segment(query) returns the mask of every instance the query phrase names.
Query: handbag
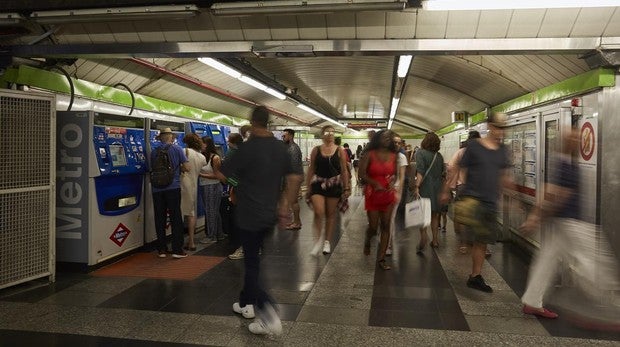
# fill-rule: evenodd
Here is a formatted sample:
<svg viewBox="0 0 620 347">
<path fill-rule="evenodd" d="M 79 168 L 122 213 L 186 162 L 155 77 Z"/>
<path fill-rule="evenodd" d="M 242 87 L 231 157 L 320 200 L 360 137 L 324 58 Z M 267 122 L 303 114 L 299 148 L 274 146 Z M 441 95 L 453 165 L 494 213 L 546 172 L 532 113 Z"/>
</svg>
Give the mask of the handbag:
<svg viewBox="0 0 620 347">
<path fill-rule="evenodd" d="M 430 199 L 426 198 L 420 198 L 412 201 L 406 204 L 405 209 L 405 227 L 407 228 L 414 227 L 412 228 L 418 227 L 422 228 L 427 227 L 431 224 L 431 203 Z"/>
</svg>

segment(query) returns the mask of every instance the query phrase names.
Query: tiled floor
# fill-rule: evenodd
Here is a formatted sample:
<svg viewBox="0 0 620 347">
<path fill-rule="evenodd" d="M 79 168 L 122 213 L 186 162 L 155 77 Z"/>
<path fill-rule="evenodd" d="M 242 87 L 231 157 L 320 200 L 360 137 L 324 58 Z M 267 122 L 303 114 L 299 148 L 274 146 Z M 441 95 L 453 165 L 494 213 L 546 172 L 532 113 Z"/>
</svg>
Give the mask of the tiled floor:
<svg viewBox="0 0 620 347">
<path fill-rule="evenodd" d="M 441 247 L 435 250 L 427 249 L 422 256 L 414 254 L 419 233 L 398 228 L 391 270 L 384 271 L 376 267 L 375 257 L 363 256 L 362 249 L 366 219 L 359 193 L 351 202 L 351 209 L 344 217 L 345 228 L 339 231 L 332 243 L 332 254 L 315 257 L 308 254 L 313 242 L 310 227 L 313 212 L 303 205 L 302 221 L 305 227 L 299 231 L 275 231 L 266 239 L 261 260 L 265 284 L 276 301 L 284 324 L 284 333 L 278 337 L 255 336 L 247 331 L 248 321 L 234 314 L 230 306 L 237 298 L 242 285 L 243 261 L 227 259 L 192 281 L 128 277 L 97 277 L 87 274 L 60 272 L 54 285 L 36 281 L 0 291 L 0 346 L 83 346 L 292 345 L 297 346 L 348 345 L 498 345 L 617 345 L 620 334 L 604 333 L 578 328 L 562 318 L 554 321 L 540 320 L 521 314 L 519 299 L 524 290 L 529 259 L 512 246 L 499 244 L 493 247 L 494 254 L 484 266 L 485 279 L 496 289 L 494 294 L 479 293 L 468 288 L 464 284 L 470 264 L 469 256 L 457 254 L 455 236 L 450 232 L 441 235 Z M 232 251 L 225 241 L 198 250 L 199 255 L 224 257 Z M 378 246 L 373 242 L 373 255 Z"/>
</svg>

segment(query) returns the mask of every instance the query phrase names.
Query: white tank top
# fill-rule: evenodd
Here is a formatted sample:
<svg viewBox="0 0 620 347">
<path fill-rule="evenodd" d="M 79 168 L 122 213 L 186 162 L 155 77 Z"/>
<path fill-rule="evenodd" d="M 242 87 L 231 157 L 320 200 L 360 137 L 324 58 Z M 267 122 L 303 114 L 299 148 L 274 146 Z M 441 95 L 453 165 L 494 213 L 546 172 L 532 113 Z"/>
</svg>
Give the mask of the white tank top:
<svg viewBox="0 0 620 347">
<path fill-rule="evenodd" d="M 217 179 L 213 179 L 207 178 L 200 176 L 199 179 L 199 185 L 202 186 L 207 185 L 218 184 L 221 182 Z M 200 173 L 204 173 L 213 174 L 212 158 L 216 155 L 212 155 L 211 160 L 208 160 L 208 163 L 201 168 Z"/>
</svg>

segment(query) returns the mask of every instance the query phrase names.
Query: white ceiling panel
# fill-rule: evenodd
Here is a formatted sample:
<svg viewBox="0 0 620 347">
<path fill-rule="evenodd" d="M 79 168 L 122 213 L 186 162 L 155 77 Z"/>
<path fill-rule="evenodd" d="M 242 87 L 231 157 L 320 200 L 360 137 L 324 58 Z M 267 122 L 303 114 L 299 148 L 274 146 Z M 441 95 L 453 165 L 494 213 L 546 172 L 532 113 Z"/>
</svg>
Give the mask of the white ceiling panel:
<svg viewBox="0 0 620 347">
<path fill-rule="evenodd" d="M 191 41 L 217 41 L 217 37 L 210 14 L 203 13 L 199 15 L 186 20 L 186 24 L 190 34 Z"/>
<path fill-rule="evenodd" d="M 272 40 L 269 24 L 266 16 L 252 16 L 248 17 L 241 17 L 239 20 L 243 33 L 245 40 Z"/>
<path fill-rule="evenodd" d="M 456 39 L 461 38 L 469 38 L 474 37 L 479 23 L 480 11 L 463 11 L 461 12 L 454 12 L 448 13 L 447 25 L 446 32 L 446 38 L 452 38 Z"/>
<path fill-rule="evenodd" d="M 381 39 L 385 38 L 386 34 L 386 13 L 380 12 L 358 12 L 356 15 L 356 20 L 357 24 L 356 29 L 356 38 L 361 39 Z"/>
<path fill-rule="evenodd" d="M 403 12 L 387 12 L 386 21 L 386 38 L 391 39 L 401 39 L 414 38 L 416 33 L 417 14 L 414 12 L 409 12 L 405 11 Z"/>
<path fill-rule="evenodd" d="M 142 21 L 137 23 L 139 26 L 140 30 L 136 32 L 139 37 L 141 42 L 165 42 L 165 37 L 162 31 L 162 26 L 160 25 L 160 21 Z"/>
<path fill-rule="evenodd" d="M 355 13 L 335 13 L 333 14 L 327 14 L 326 17 L 327 29 L 327 33 L 328 39 L 356 39 L 356 20 Z"/>
<path fill-rule="evenodd" d="M 134 22 L 118 22 L 110 24 L 110 29 L 111 27 L 116 42 L 121 43 L 130 43 L 141 42 L 139 37 L 137 33 L 138 30 L 134 27 Z"/>
<path fill-rule="evenodd" d="M 325 15 L 321 14 L 311 14 L 307 15 L 298 15 L 297 20 L 299 31 L 299 35 L 300 39 L 310 39 L 308 40 L 317 39 L 326 39 L 327 35 L 326 20 Z"/>
<path fill-rule="evenodd" d="M 77 23 L 79 24 L 63 25 L 57 33 L 56 37 L 59 43 L 66 44 L 71 44 L 92 43 L 89 36 L 86 32 L 85 28 L 81 24 Z"/>
<path fill-rule="evenodd" d="M 417 16 L 416 29 L 416 38 L 421 39 L 432 39 L 445 38 L 446 34 L 446 29 L 448 17 L 448 11 L 420 11 Z"/>
<path fill-rule="evenodd" d="M 620 36 L 620 10 L 619 8 L 615 8 L 611 17 L 604 31 L 603 36 Z"/>
<path fill-rule="evenodd" d="M 570 37 L 582 37 L 601 36 L 609 22 L 610 19 L 613 14 L 613 8 L 583 8 L 580 12 L 576 20 L 575 24 Z"/>
<path fill-rule="evenodd" d="M 537 37 L 546 11 L 538 9 L 529 9 L 527 10 L 515 10 L 512 15 L 509 28 L 508 27 L 507 37 L 512 38 L 516 38 Z"/>
<path fill-rule="evenodd" d="M 163 32 L 164 38 L 166 42 L 186 42 L 191 41 L 191 36 L 190 36 L 185 22 L 178 20 L 173 20 L 169 21 L 160 21 L 161 29 Z"/>
<path fill-rule="evenodd" d="M 111 43 L 115 42 L 114 37 L 112 34 L 108 23 L 84 23 L 83 26 L 86 33 L 88 33 L 91 43 Z"/>
<path fill-rule="evenodd" d="M 268 17 L 269 25 L 271 32 L 271 37 L 275 40 L 296 40 L 300 39 L 297 24 L 297 17 L 294 15 L 287 15 L 285 16 L 272 16 Z"/>
<path fill-rule="evenodd" d="M 512 10 L 497 10 L 493 11 L 481 11 L 478 27 L 475 38 L 505 38 L 507 35 L 508 29 L 512 15 Z"/>
<path fill-rule="evenodd" d="M 234 17 L 217 17 L 213 16 L 212 19 L 218 41 L 240 41 L 244 40 L 244 38 L 238 18 Z"/>
<path fill-rule="evenodd" d="M 540 29 L 538 37 L 569 37 L 574 25 L 575 20 L 579 13 L 579 9 L 547 9 Z"/>
</svg>

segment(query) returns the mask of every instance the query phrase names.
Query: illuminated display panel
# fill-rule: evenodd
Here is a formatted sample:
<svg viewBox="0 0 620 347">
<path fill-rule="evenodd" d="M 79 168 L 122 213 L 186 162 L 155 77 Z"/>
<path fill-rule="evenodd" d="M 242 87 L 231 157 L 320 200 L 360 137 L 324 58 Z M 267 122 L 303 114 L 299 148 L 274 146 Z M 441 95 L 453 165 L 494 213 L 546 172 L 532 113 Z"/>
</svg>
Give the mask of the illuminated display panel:
<svg viewBox="0 0 620 347">
<path fill-rule="evenodd" d="M 127 166 L 127 160 L 124 148 L 122 145 L 118 144 L 110 144 L 109 146 L 111 154 L 112 164 L 115 167 L 123 166 Z"/>
</svg>

